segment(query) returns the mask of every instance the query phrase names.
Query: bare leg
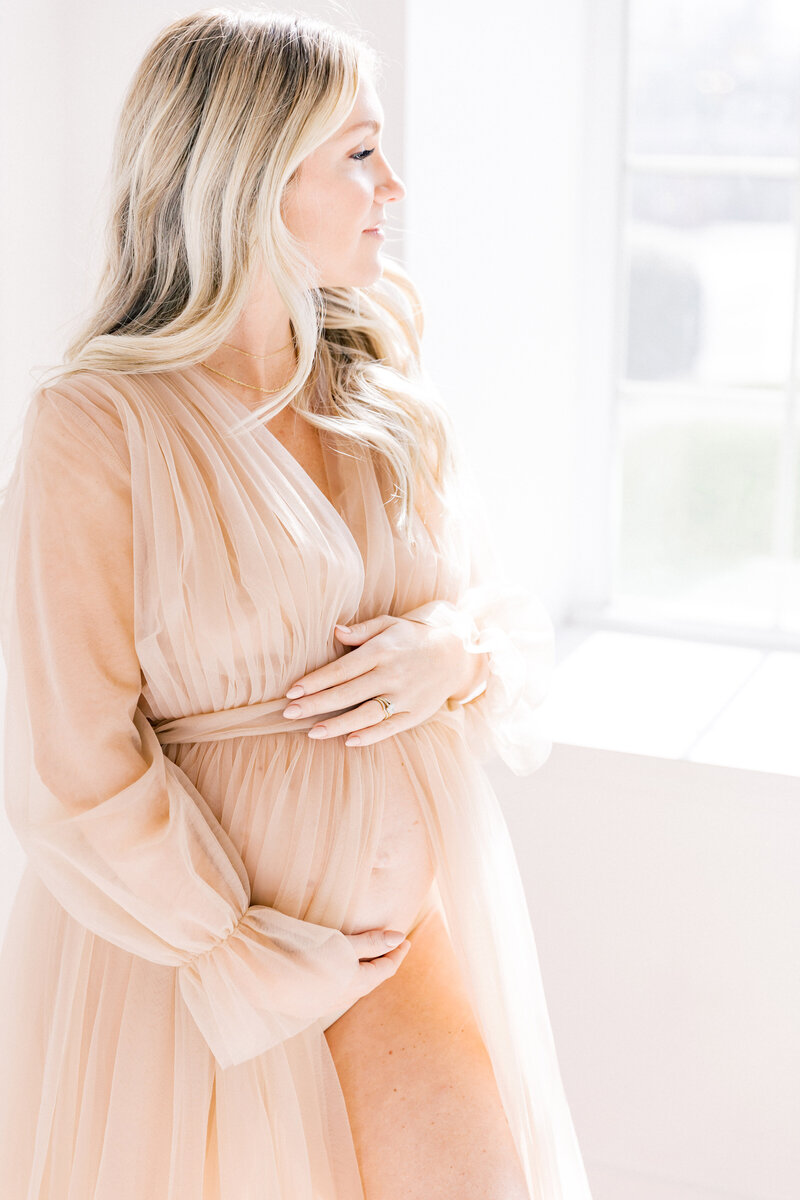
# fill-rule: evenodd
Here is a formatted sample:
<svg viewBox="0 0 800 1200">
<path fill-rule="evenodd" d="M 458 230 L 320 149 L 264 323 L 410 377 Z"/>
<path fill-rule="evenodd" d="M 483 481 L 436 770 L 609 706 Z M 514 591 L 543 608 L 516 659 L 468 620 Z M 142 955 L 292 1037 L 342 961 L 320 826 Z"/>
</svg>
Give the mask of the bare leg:
<svg viewBox="0 0 800 1200">
<path fill-rule="evenodd" d="M 498 1092 L 490 1060 L 473 1015 L 441 914 L 435 908 L 409 935 L 411 947 L 395 975 L 359 1001 L 325 1031 L 344 1094 L 367 1200 L 529 1200 L 529 1194 Z"/>
</svg>

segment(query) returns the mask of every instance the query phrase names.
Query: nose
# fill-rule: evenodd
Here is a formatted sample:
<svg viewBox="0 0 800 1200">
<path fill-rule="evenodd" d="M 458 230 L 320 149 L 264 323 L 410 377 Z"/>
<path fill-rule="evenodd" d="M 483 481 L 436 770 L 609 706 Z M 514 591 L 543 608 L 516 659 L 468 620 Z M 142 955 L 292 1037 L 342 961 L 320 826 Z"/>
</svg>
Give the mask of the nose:
<svg viewBox="0 0 800 1200">
<path fill-rule="evenodd" d="M 406 194 L 406 190 L 402 180 L 393 171 L 387 161 L 388 173 L 388 178 L 375 190 L 382 190 L 384 193 L 384 201 L 391 200 L 402 200 Z"/>
</svg>

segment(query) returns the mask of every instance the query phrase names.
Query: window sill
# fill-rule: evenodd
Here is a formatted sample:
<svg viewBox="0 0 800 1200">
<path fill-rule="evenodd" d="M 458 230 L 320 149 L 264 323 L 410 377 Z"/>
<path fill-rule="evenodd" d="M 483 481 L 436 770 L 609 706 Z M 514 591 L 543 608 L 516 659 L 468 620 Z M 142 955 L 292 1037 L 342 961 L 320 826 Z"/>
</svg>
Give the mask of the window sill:
<svg viewBox="0 0 800 1200">
<path fill-rule="evenodd" d="M 554 742 L 788 775 L 800 776 L 800 738 L 797 731 L 800 708 L 800 652 L 755 649 L 570 625 L 556 628 L 557 662 L 550 691 L 541 708 L 542 718 Z"/>
</svg>

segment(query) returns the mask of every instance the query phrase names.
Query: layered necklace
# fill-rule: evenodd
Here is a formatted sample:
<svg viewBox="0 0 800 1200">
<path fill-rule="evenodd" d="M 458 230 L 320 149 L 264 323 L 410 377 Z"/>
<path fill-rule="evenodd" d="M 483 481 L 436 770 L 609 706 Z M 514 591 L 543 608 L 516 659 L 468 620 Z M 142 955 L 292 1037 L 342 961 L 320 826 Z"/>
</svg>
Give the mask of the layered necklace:
<svg viewBox="0 0 800 1200">
<path fill-rule="evenodd" d="M 206 369 L 220 376 L 240 385 L 257 391 L 263 394 L 274 394 L 282 390 L 285 386 L 274 389 L 269 389 L 239 380 L 204 363 L 200 363 Z M 277 354 L 294 344 L 294 336 L 289 343 L 265 355 L 258 355 L 248 352 L 228 343 L 220 343 L 235 350 L 239 353 L 254 359 L 264 360 Z"/>
</svg>

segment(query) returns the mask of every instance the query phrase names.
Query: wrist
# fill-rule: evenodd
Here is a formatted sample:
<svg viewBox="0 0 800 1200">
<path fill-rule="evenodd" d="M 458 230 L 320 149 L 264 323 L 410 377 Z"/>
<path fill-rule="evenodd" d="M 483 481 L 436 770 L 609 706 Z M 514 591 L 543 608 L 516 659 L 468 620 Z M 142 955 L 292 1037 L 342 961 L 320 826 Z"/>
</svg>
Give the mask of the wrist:
<svg viewBox="0 0 800 1200">
<path fill-rule="evenodd" d="M 475 699 L 485 691 L 490 673 L 490 656 L 488 652 L 477 653 L 465 651 L 462 642 L 461 647 L 466 662 L 464 664 L 465 672 L 462 678 L 461 685 L 448 699 L 453 703 L 463 705 Z"/>
<path fill-rule="evenodd" d="M 461 706 L 477 698 L 486 688 L 490 674 L 490 653 L 486 651 L 479 652 L 475 644 L 479 634 L 473 618 L 449 601 L 440 600 L 427 603 L 403 615 L 408 619 L 430 625 L 442 634 L 447 645 L 453 647 L 452 654 L 455 664 L 447 677 L 455 681 L 447 701 Z"/>
</svg>

